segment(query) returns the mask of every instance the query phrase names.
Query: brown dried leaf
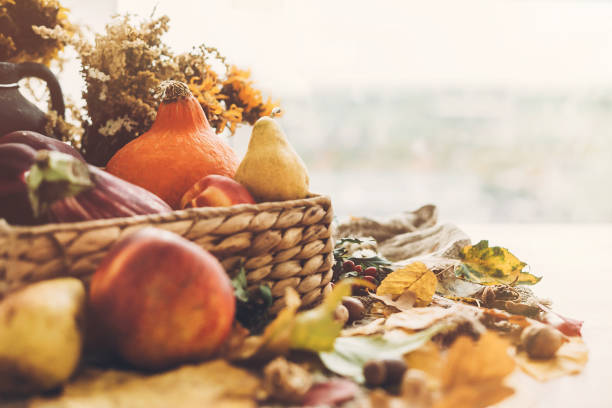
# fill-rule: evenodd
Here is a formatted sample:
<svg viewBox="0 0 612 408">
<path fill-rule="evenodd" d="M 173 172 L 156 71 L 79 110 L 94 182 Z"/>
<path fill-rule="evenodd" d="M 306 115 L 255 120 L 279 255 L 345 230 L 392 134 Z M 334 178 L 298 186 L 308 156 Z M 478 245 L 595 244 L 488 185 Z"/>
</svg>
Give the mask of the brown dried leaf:
<svg viewBox="0 0 612 408">
<path fill-rule="evenodd" d="M 416 294 L 412 291 L 408 289 L 403 292 L 397 299 L 394 299 L 394 296 L 390 294 L 379 295 L 371 293 L 369 296 L 374 298 L 384 303 L 385 305 L 393 307 L 401 311 L 412 309 L 417 301 Z"/>
<path fill-rule="evenodd" d="M 513 390 L 503 384 L 503 379 L 515 369 L 515 361 L 508 353 L 509 343 L 492 332 L 485 332 L 477 343 L 466 337 L 461 337 L 456 340 L 448 352 L 441 380 L 443 395 L 442 399 L 434 406 L 438 408 L 475 408 L 484 407 L 500 401 L 513 394 Z"/>
<path fill-rule="evenodd" d="M 388 330 L 399 328 L 409 330 L 421 330 L 429 327 L 439 321 L 452 315 L 457 312 L 456 308 L 444 308 L 436 306 L 429 306 L 431 307 L 414 308 L 401 312 L 393 314 L 387 318 L 385 325 L 385 329 Z"/>
<path fill-rule="evenodd" d="M 430 303 L 435 292 L 438 281 L 434 273 L 428 269 L 426 265 L 421 262 L 415 262 L 389 274 L 380 284 L 377 289 L 376 295 L 383 295 L 387 294 L 400 296 L 407 291 L 411 291 L 416 294 L 416 306 L 425 306 Z"/>
<path fill-rule="evenodd" d="M 254 376 L 245 370 L 232 366 L 222 359 L 199 364 L 185 366 L 160 374 L 152 375 L 114 370 L 100 370 L 88 369 L 74 381 L 66 385 L 60 396 L 47 398 L 34 398 L 30 403 L 31 408 L 41 408 L 85 407 L 93 408 L 103 407 L 124 408 L 164 408 L 174 406 L 180 401 L 180 407 L 200 407 L 207 406 L 239 408 L 256 406 L 256 398 L 261 382 Z"/>
<path fill-rule="evenodd" d="M 578 337 L 571 337 L 568 342 L 564 343 L 557 351 L 555 358 L 543 360 L 530 359 L 525 351 L 521 351 L 516 354 L 515 359 L 518 365 L 523 371 L 539 381 L 546 381 L 567 375 L 576 374 L 580 373 L 584 368 L 588 360 L 588 350 L 585 343 Z"/>
<path fill-rule="evenodd" d="M 249 330 L 242 326 L 239 322 L 235 321 L 231 331 L 227 338 L 223 344 L 221 349 L 219 352 L 219 356 L 228 358 L 233 355 L 240 352 L 243 348 L 246 341 L 250 334 Z"/>
<path fill-rule="evenodd" d="M 376 334 L 383 333 L 385 329 L 384 327 L 385 319 L 383 318 L 379 318 L 366 324 L 345 329 L 341 332 L 340 336 L 345 337 L 363 335 L 371 335 Z"/>
</svg>

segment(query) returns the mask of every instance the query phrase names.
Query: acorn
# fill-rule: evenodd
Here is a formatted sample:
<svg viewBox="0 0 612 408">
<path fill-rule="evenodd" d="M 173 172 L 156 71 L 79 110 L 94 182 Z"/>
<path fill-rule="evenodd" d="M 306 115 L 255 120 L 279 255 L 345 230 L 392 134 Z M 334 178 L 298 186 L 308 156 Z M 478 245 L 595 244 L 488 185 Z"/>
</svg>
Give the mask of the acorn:
<svg viewBox="0 0 612 408">
<path fill-rule="evenodd" d="M 397 359 L 386 359 L 382 360 L 370 360 L 364 365 L 363 370 L 364 377 L 367 385 L 372 387 L 384 385 L 395 385 L 400 383 L 407 369 L 407 365 L 403 360 Z"/>
<path fill-rule="evenodd" d="M 365 308 L 362 302 L 358 299 L 354 297 L 349 296 L 345 296 L 342 300 L 342 304 L 348 311 L 348 324 L 358 320 L 362 319 L 365 313 Z"/>
</svg>

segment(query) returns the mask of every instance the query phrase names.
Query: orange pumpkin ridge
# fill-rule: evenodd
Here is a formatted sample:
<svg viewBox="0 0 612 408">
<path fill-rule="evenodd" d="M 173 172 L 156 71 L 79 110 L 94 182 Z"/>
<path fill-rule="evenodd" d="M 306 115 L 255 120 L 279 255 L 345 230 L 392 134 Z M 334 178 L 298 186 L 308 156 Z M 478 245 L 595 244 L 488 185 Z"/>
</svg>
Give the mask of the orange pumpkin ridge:
<svg viewBox="0 0 612 408">
<path fill-rule="evenodd" d="M 234 151 L 211 127 L 198 101 L 191 93 L 186 85 L 176 81 L 167 81 L 162 102 L 159 107 L 155 121 L 149 130 L 120 149 L 107 164 L 107 170 L 117 176 L 151 191 L 163 199 L 174 209 L 180 209 L 180 198 L 191 186 L 204 177 L 211 174 L 217 174 L 233 178 L 239 162 Z"/>
</svg>

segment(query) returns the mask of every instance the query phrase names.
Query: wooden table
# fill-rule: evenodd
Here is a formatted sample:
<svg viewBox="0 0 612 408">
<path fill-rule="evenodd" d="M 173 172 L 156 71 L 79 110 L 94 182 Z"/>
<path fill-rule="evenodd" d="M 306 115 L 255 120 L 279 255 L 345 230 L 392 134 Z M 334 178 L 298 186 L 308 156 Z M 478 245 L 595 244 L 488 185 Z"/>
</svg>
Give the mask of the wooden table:
<svg viewBox="0 0 612 408">
<path fill-rule="evenodd" d="M 554 310 L 566 316 L 584 320 L 583 337 L 589 348 L 589 363 L 581 374 L 521 388 L 514 399 L 509 399 L 498 406 L 503 407 L 559 407 L 612 408 L 612 224 L 458 224 L 470 237 L 474 243 L 487 238 L 490 245 L 506 247 L 521 260 L 529 264 L 533 273 L 544 278 L 533 289 L 538 296 L 552 299 Z"/>
</svg>

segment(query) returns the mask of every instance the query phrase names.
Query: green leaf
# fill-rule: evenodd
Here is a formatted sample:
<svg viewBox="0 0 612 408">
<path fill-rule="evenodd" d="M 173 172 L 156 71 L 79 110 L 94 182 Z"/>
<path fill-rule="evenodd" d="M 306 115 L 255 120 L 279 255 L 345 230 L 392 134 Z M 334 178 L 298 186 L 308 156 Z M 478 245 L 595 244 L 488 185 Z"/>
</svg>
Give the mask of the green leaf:
<svg viewBox="0 0 612 408">
<path fill-rule="evenodd" d="M 489 247 L 487 240 L 483 240 L 475 245 L 469 245 L 462 248 L 459 255 L 463 262 L 455 271 L 457 277 L 481 284 L 486 285 L 505 284 L 509 285 L 524 284 L 534 284 L 540 281 L 542 277 L 536 277 L 523 269 L 528 265 L 521 261 L 505 248 L 499 247 Z"/>
<path fill-rule="evenodd" d="M 273 298 L 270 287 L 267 285 L 263 285 L 263 284 L 259 286 L 260 295 L 261 297 L 264 301 L 267 307 L 271 306 L 273 302 Z"/>
<path fill-rule="evenodd" d="M 342 337 L 337 338 L 332 351 L 319 352 L 319 356 L 324 365 L 331 371 L 344 376 L 349 377 L 359 383 L 364 383 L 363 368 L 364 364 L 373 358 L 380 359 L 401 359 L 403 355 L 418 349 L 438 333 L 448 328 L 450 324 L 440 323 L 429 328 L 413 334 L 409 334 L 398 330 L 383 335 Z"/>
<path fill-rule="evenodd" d="M 245 303 L 249 301 L 249 294 L 247 290 L 247 284 L 246 273 L 245 268 L 241 266 L 239 272 L 231 281 L 234 288 L 234 292 L 236 299 L 240 301 Z"/>
</svg>

